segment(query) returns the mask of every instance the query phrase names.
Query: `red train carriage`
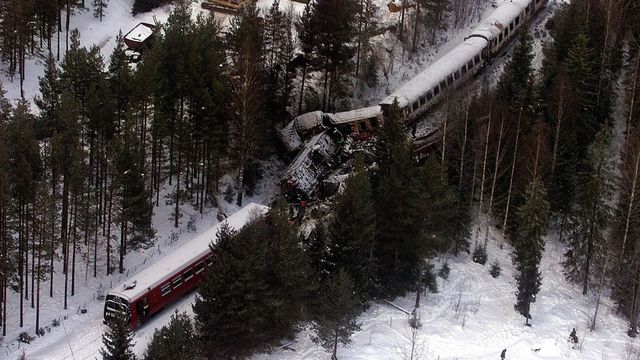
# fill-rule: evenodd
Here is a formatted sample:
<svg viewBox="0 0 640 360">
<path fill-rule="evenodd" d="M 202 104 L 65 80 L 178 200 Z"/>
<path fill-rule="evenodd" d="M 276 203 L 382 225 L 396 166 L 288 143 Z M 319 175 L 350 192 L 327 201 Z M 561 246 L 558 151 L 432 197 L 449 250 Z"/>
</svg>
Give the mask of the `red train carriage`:
<svg viewBox="0 0 640 360">
<path fill-rule="evenodd" d="M 214 260 L 214 255 L 208 245 L 214 240 L 223 223 L 220 223 L 174 251 L 110 291 L 106 297 L 104 312 L 105 322 L 119 313 L 124 314 L 130 324 L 131 328 L 135 328 L 166 307 L 195 289 L 203 278 L 207 270 Z M 251 203 L 229 217 L 224 222 L 234 229 L 239 229 L 253 219 L 266 213 L 268 208 L 259 204 Z"/>
</svg>

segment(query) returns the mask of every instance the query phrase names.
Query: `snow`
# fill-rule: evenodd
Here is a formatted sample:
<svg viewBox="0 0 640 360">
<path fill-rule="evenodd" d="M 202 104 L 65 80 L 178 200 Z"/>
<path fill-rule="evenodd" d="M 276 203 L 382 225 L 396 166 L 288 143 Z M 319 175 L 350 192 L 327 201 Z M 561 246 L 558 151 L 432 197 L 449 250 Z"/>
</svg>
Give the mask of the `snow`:
<svg viewBox="0 0 640 360">
<path fill-rule="evenodd" d="M 315 111 L 307 113 L 297 116 L 294 120 L 296 129 L 299 133 L 303 134 L 316 131 L 322 127 L 323 112 L 319 111 Z"/>
<path fill-rule="evenodd" d="M 564 247 L 552 236 L 546 238 L 546 248 L 541 262 L 542 286 L 536 302 L 532 306 L 532 327 L 524 326 L 524 318 L 513 309 L 515 294 L 514 268 L 510 261 L 513 248 L 502 238 L 500 230 L 490 227 L 488 233 L 483 226 L 476 234 L 482 242 L 487 233 L 489 260 L 485 266 L 472 262 L 470 255 L 437 259 L 435 268 L 436 272 L 446 260 L 451 268 L 448 280 L 438 279 L 439 292 L 422 297 L 420 310 L 422 326 L 417 333 L 417 348 L 426 355 L 419 359 L 462 360 L 497 360 L 502 349 L 506 349 L 506 359 L 529 360 L 587 360 L 622 359 L 627 350 L 636 346 L 626 335 L 626 322 L 615 315 L 615 305 L 607 299 L 601 307 L 595 332 L 589 332 L 588 323 L 593 311 L 595 299 L 581 295 L 580 287 L 567 283 L 563 277 L 561 264 Z M 371 307 L 358 318 L 362 329 L 353 336 L 351 346 L 338 348 L 338 358 L 345 360 L 403 359 L 402 351 L 409 349 L 411 332 L 407 315 L 393 306 L 383 303 L 373 303 Z M 272 353 L 255 356 L 254 360 L 293 360 L 329 358 L 329 353 L 311 341 L 311 332 L 306 328 L 290 346 L 296 351 L 278 350 Z M 409 294 L 393 301 L 400 308 L 412 310 L 416 294 Z M 489 274 L 489 265 L 494 259 L 498 260 L 502 269 L 501 275 L 495 279 Z M 580 341 L 574 350 L 568 340 L 569 334 L 575 326 Z"/>
<path fill-rule="evenodd" d="M 128 300 L 130 304 L 150 289 L 155 288 L 175 274 L 177 270 L 197 258 L 201 258 L 210 252 L 209 245 L 217 240 L 217 234 L 225 222 L 231 229 L 238 230 L 255 217 L 265 214 L 269 208 L 258 204 L 251 203 L 246 206 L 232 215 L 222 222 L 212 227 L 203 233 L 154 263 L 139 273 L 114 288 L 109 294 L 116 295 Z"/>
<path fill-rule="evenodd" d="M 125 37 L 125 39 L 135 42 L 143 42 L 150 37 L 153 33 L 153 29 L 143 23 L 139 23 L 136 27 L 131 30 Z"/>
</svg>

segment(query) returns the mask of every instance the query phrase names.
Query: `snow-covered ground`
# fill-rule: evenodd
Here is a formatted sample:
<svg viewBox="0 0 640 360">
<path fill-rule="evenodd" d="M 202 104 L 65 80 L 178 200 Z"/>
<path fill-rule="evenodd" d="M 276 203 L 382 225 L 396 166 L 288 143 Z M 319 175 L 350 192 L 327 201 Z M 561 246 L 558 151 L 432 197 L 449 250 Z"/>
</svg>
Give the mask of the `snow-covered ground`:
<svg viewBox="0 0 640 360">
<path fill-rule="evenodd" d="M 438 277 L 439 293 L 428 294 L 421 299 L 421 314 L 422 326 L 417 333 L 415 344 L 425 354 L 417 359 L 464 360 L 499 360 L 502 349 L 506 349 L 506 359 L 528 360 L 551 359 L 580 359 L 584 360 L 627 359 L 624 354 L 635 346 L 626 335 L 626 323 L 614 313 L 614 306 L 608 299 L 601 304 L 596 330 L 589 333 L 588 325 L 593 313 L 595 299 L 581 295 L 581 288 L 564 281 L 561 264 L 564 247 L 553 237 L 547 237 L 545 250 L 541 265 L 542 288 L 532 308 L 532 327 L 524 326 L 524 318 L 513 309 L 515 294 L 514 268 L 510 260 L 513 248 L 504 241 L 499 230 L 490 226 L 488 234 L 488 260 L 485 266 L 473 262 L 468 254 L 447 259 L 451 270 L 447 280 Z M 347 360 L 366 359 L 405 359 L 402 352 L 410 349 L 412 333 L 408 321 L 408 315 L 387 304 L 374 303 L 369 310 L 360 316 L 361 331 L 353 336 L 353 345 L 338 350 L 338 358 Z M 256 356 L 254 360 L 276 360 L 328 359 L 330 354 L 312 342 L 308 331 L 303 331 L 291 346 L 295 351 L 279 350 L 271 354 Z M 416 294 L 394 300 L 395 305 L 412 310 Z M 502 269 L 501 275 L 494 279 L 489 273 L 489 265 L 497 259 Z M 575 346 L 567 341 L 573 327 L 578 331 L 579 343 Z M 479 239 L 484 242 L 486 227 L 480 226 Z M 439 270 L 446 259 L 437 259 L 435 270 Z"/>
<path fill-rule="evenodd" d="M 541 268 L 543 278 L 542 289 L 532 310 L 532 327 L 524 327 L 524 319 L 513 310 L 515 299 L 511 247 L 502 239 L 498 230 L 490 227 L 488 244 L 489 262 L 484 266 L 473 263 L 466 254 L 456 258 L 438 259 L 436 269 L 447 259 L 452 272 L 447 280 L 439 279 L 439 293 L 424 296 L 421 308 L 422 327 L 416 335 L 416 342 L 425 359 L 498 359 L 501 351 L 506 348 L 507 359 L 583 359 L 587 360 L 624 359 L 637 346 L 626 337 L 626 322 L 615 315 L 614 306 L 607 298 L 601 306 L 596 331 L 588 332 L 588 325 L 594 309 L 594 298 L 582 296 L 579 288 L 565 281 L 561 272 L 562 245 L 553 237 L 548 237 Z M 76 276 L 76 295 L 69 298 L 68 310 L 63 310 L 61 291 L 63 279 L 59 267 L 55 280 L 57 294 L 54 301 L 47 296 L 48 282 L 42 283 L 41 325 L 48 332 L 28 345 L 18 343 L 15 339 L 21 330 L 34 334 L 35 312 L 29 306 L 30 300 L 25 302 L 25 327 L 17 330 L 17 294 L 10 295 L 9 320 L 9 334 L 0 345 L 0 359 L 16 359 L 24 349 L 29 359 L 98 359 L 101 345 L 103 301 L 95 299 L 120 282 L 217 223 L 217 209 L 209 210 L 202 216 L 189 206 L 183 206 L 184 215 L 179 229 L 175 229 L 170 218 L 172 206 L 164 204 L 161 198 L 161 206 L 154 209 L 154 224 L 158 232 L 156 246 L 126 257 L 126 274 L 105 275 L 103 258 L 99 259 L 99 277 L 85 276 L 85 265 L 79 265 Z M 411 333 L 406 314 L 387 304 L 375 303 L 359 318 L 363 329 L 355 334 L 351 346 L 338 349 L 340 359 L 404 359 L 403 353 L 411 344 Z M 133 0 L 110 0 L 105 20 L 100 24 L 87 10 L 72 17 L 71 26 L 81 30 L 81 44 L 88 46 L 97 43 L 106 59 L 115 45 L 114 39 L 120 29 L 124 34 L 139 22 L 166 21 L 170 7 L 134 17 L 129 14 Z M 367 101 L 375 102 L 420 71 L 460 42 L 477 21 L 471 21 L 466 29 L 452 30 L 442 35 L 438 50 L 427 50 L 410 59 L 396 52 L 394 70 L 378 89 L 367 95 Z M 311 341 L 309 331 L 303 331 L 290 347 L 296 350 L 278 350 L 271 354 L 257 355 L 256 360 L 327 359 L 329 354 Z M 155 328 L 167 324 L 174 309 L 190 313 L 195 293 L 172 306 L 135 332 L 135 353 L 142 354 Z M 271 160 L 257 194 L 245 200 L 266 204 L 277 194 L 277 179 L 281 165 Z M 37 94 L 37 79 L 42 73 L 42 60 L 30 59 L 27 65 L 25 91 L 29 98 Z M 10 83 L 3 73 L 0 78 L 11 99 L 19 98 L 19 83 Z M 501 263 L 502 273 L 496 280 L 488 274 L 489 265 L 495 258 Z M 400 307 L 411 310 L 415 294 L 393 301 Z M 567 340 L 574 326 L 581 341 L 574 349 Z M 229 215 L 238 207 L 222 201 L 220 209 Z M 187 231 L 187 224 L 192 218 L 197 231 Z M 488 6 L 476 20 L 484 19 L 491 10 Z M 263 9 L 270 5 L 270 0 L 260 0 L 259 4 Z M 199 1 L 193 3 L 194 15 L 200 11 Z M 281 0 L 281 7 L 286 10 L 292 3 Z M 52 319 L 60 319 L 60 326 L 52 326 Z M 166 187 L 161 195 L 166 195 L 172 188 Z M 484 239 L 485 231 L 483 227 L 479 236 Z M 87 309 L 87 314 L 81 314 L 80 309 Z M 303 5 L 294 4 L 296 11 Z"/>
</svg>

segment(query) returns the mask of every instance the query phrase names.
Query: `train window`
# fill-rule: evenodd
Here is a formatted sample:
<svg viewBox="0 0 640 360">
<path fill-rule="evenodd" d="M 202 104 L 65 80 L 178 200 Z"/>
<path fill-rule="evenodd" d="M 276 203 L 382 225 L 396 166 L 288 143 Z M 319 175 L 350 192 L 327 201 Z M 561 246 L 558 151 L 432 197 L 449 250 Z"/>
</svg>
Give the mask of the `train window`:
<svg viewBox="0 0 640 360">
<path fill-rule="evenodd" d="M 499 36 L 499 42 L 501 43 L 503 40 L 503 36 L 502 32 Z"/>
<path fill-rule="evenodd" d="M 174 289 L 179 287 L 182 283 L 182 276 L 177 276 L 179 277 L 174 278 L 172 282 L 173 286 Z"/>
<path fill-rule="evenodd" d="M 440 87 L 438 86 L 436 86 L 433 91 L 434 97 L 438 95 L 440 91 Z"/>
<path fill-rule="evenodd" d="M 453 74 L 450 74 L 447 79 L 447 85 L 451 85 L 453 83 L 454 79 Z"/>
<path fill-rule="evenodd" d="M 520 22 L 520 16 L 517 16 L 515 20 L 515 24 L 518 25 Z"/>
<path fill-rule="evenodd" d="M 458 70 L 455 72 L 454 79 L 459 79 L 461 76 L 461 72 L 462 71 Z"/>
<path fill-rule="evenodd" d="M 204 270 L 204 262 L 200 262 L 195 265 L 195 273 L 198 274 Z"/>
<path fill-rule="evenodd" d="M 209 267 L 213 265 L 213 256 L 208 256 L 210 257 L 207 257 L 206 261 L 206 265 Z"/>
<path fill-rule="evenodd" d="M 432 97 L 433 99 L 432 91 L 428 91 L 426 95 L 427 101 L 431 101 Z"/>
<path fill-rule="evenodd" d="M 188 281 L 189 280 L 193 277 L 194 273 L 194 272 L 193 268 L 189 268 L 188 270 L 184 272 L 184 281 Z"/>
<path fill-rule="evenodd" d="M 478 64 L 480 63 L 480 55 L 476 55 L 474 59 L 475 63 Z"/>
<path fill-rule="evenodd" d="M 416 111 L 419 107 L 419 102 L 417 101 L 413 103 L 412 107 L 412 111 Z"/>
<path fill-rule="evenodd" d="M 462 75 L 466 74 L 467 70 L 467 69 L 466 65 L 464 66 L 460 69 L 460 71 Z"/>
<path fill-rule="evenodd" d="M 509 27 L 510 30 L 513 30 L 514 28 L 514 24 L 512 21 Z"/>
<path fill-rule="evenodd" d="M 424 95 L 420 97 L 420 106 L 423 106 L 425 104 L 426 100 L 426 96 Z"/>
<path fill-rule="evenodd" d="M 471 60 L 467 63 L 467 67 L 470 71 L 472 69 L 474 65 L 473 60 Z"/>
<path fill-rule="evenodd" d="M 441 91 L 445 91 L 443 90 L 446 89 L 447 85 L 445 81 L 442 81 L 439 85 Z"/>
<path fill-rule="evenodd" d="M 505 39 L 508 37 L 509 33 L 509 28 L 506 28 L 505 31 Z"/>
<path fill-rule="evenodd" d="M 161 294 L 162 296 L 166 296 L 167 294 L 171 292 L 171 284 L 169 283 L 165 283 L 167 284 L 162 285 L 161 290 Z"/>
</svg>

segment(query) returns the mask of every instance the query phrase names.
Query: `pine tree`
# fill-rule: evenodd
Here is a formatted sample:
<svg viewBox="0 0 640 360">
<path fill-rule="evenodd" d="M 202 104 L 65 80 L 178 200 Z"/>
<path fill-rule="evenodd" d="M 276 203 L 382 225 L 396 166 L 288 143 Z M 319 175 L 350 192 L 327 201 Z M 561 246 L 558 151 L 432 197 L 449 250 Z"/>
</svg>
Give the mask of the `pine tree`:
<svg viewBox="0 0 640 360">
<path fill-rule="evenodd" d="M 332 351 L 332 359 L 337 359 L 337 348 L 339 344 L 347 345 L 351 342 L 350 338 L 353 333 L 360 330 L 360 326 L 357 322 L 357 317 L 359 313 L 358 306 L 360 302 L 355 283 L 351 279 L 346 271 L 340 269 L 333 275 L 329 279 L 325 286 L 322 287 L 321 293 L 322 295 L 318 305 L 314 310 L 315 316 L 312 325 L 315 332 L 313 339 L 314 342 L 321 345 L 328 351 Z"/>
<path fill-rule="evenodd" d="M 329 244 L 328 231 L 326 225 L 322 224 L 317 224 L 307 239 L 307 252 L 311 268 L 314 274 L 314 281 L 319 284 L 324 284 L 331 272 L 331 270 L 335 268 L 333 264 L 331 264 L 329 256 Z"/>
<path fill-rule="evenodd" d="M 569 279 L 582 284 L 584 296 L 596 273 L 604 267 L 605 255 L 608 246 L 605 234 L 612 211 L 609 204 L 612 196 L 612 172 L 610 148 L 610 136 L 608 128 L 603 128 L 598 134 L 595 142 L 590 146 L 586 161 L 589 170 L 579 175 L 576 204 L 569 218 L 567 234 L 567 241 L 569 249 L 565 255 L 564 265 L 566 274 Z"/>
<path fill-rule="evenodd" d="M 176 310 L 167 326 L 155 330 L 150 343 L 145 351 L 143 359 L 150 360 L 173 360 L 177 359 L 186 360 L 195 360 L 199 359 L 199 346 L 193 323 L 186 313 L 178 313 Z"/>
<path fill-rule="evenodd" d="M 396 98 L 394 101 L 391 107 L 387 113 L 385 113 L 384 121 L 380 133 L 376 139 L 375 150 L 376 162 L 378 163 L 379 171 L 378 169 L 379 176 L 382 176 L 388 172 L 392 157 L 393 151 L 404 144 L 408 141 L 403 124 L 403 115 Z"/>
<path fill-rule="evenodd" d="M 133 352 L 133 336 L 127 320 L 123 315 L 119 315 L 107 323 L 108 327 L 106 331 L 102 336 L 103 346 L 100 352 L 103 360 L 135 360 L 136 358 Z"/>
<path fill-rule="evenodd" d="M 546 229 L 549 206 L 546 196 L 546 192 L 542 183 L 538 178 L 534 178 L 527 187 L 524 196 L 524 203 L 517 209 L 518 225 L 517 238 L 514 239 L 515 245 L 515 252 L 514 261 L 517 272 L 516 276 L 517 288 L 517 299 L 514 309 L 526 318 L 525 322 L 528 326 L 531 317 L 531 303 L 535 302 L 536 296 L 540 289 L 541 279 L 539 268 L 544 246 L 543 237 Z"/>
<path fill-rule="evenodd" d="M 104 14 L 104 10 L 108 5 L 108 0 L 92 0 L 92 5 L 94 9 L 94 17 L 99 18 L 100 21 L 104 20 L 103 19 Z"/>
<path fill-rule="evenodd" d="M 236 186 L 238 207 L 242 204 L 245 187 L 245 172 L 251 161 L 255 160 L 265 142 L 268 131 L 264 121 L 265 111 L 265 100 L 263 72 L 263 44 L 261 40 L 261 31 L 259 27 L 258 11 L 255 5 L 244 6 L 239 14 L 232 21 L 227 36 L 227 41 L 231 55 L 234 75 L 231 81 L 231 105 L 234 109 L 229 126 L 229 153 L 237 168 Z"/>
<path fill-rule="evenodd" d="M 357 156 L 354 163 L 353 172 L 346 182 L 344 192 L 338 196 L 337 202 L 333 210 L 333 217 L 328 228 L 330 243 L 329 257 L 331 265 L 337 269 L 342 269 L 353 281 L 358 293 L 369 290 L 374 277 L 374 261 L 373 254 L 375 234 L 375 209 L 368 177 L 361 156 Z"/>
<path fill-rule="evenodd" d="M 377 191 L 376 207 L 377 211 L 376 257 L 378 261 L 378 276 L 381 280 L 384 290 L 390 295 L 401 294 L 414 286 L 421 273 L 421 268 L 423 264 L 425 241 L 422 223 L 423 219 L 418 211 L 420 198 L 417 181 L 418 177 L 416 169 L 412 160 L 413 154 L 412 148 L 406 143 L 393 150 L 390 162 L 386 163 L 387 172 L 382 174 Z"/>
<path fill-rule="evenodd" d="M 218 255 L 199 291 L 194 307 L 196 327 L 202 338 L 205 356 L 221 359 L 244 358 L 257 351 L 265 351 L 276 345 L 283 338 L 293 336 L 301 324 L 304 306 L 309 293 L 310 273 L 308 262 L 297 238 L 297 231 L 288 221 L 287 207 L 280 201 L 270 211 L 267 217 L 247 225 L 236 234 L 225 227 L 220 230 L 217 243 L 211 247 Z"/>
<path fill-rule="evenodd" d="M 532 39 L 530 35 L 526 30 L 528 26 L 524 25 L 523 30 L 520 34 L 518 43 L 514 50 L 511 58 L 506 65 L 503 73 L 498 83 L 497 90 L 498 96 L 514 110 L 525 107 L 531 101 L 532 95 L 532 82 L 533 68 L 532 64 L 533 58 L 533 50 Z"/>
</svg>

